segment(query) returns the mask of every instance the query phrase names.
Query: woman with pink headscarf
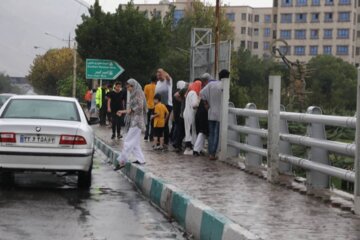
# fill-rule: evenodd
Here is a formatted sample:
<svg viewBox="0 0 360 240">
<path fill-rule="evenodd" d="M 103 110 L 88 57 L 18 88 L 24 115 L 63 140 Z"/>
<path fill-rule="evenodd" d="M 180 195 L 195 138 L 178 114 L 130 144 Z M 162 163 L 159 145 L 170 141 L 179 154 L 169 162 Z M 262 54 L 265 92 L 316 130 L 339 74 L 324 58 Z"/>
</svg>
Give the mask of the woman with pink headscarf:
<svg viewBox="0 0 360 240">
<path fill-rule="evenodd" d="M 199 95 L 202 87 L 202 82 L 199 80 L 197 80 L 190 84 L 186 97 L 186 103 L 184 112 L 185 134 L 185 140 L 186 148 L 184 152 L 185 155 L 193 155 L 192 147 L 196 140 L 197 136 L 196 131 L 195 116 L 197 108 L 199 105 L 200 99 Z"/>
</svg>

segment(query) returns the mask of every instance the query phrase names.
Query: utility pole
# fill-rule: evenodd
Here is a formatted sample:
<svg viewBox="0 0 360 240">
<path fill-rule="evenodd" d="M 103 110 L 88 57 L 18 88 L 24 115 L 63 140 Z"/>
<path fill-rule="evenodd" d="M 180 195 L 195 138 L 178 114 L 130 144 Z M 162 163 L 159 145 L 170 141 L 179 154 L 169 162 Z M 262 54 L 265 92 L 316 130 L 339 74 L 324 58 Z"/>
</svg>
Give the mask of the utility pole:
<svg viewBox="0 0 360 240">
<path fill-rule="evenodd" d="M 219 68 L 219 54 L 220 36 L 220 0 L 216 0 L 216 18 L 215 35 L 215 55 L 214 72 L 215 76 L 218 76 Z"/>
<path fill-rule="evenodd" d="M 77 56 L 76 45 L 76 41 L 74 41 L 73 54 L 74 61 L 73 66 L 73 84 L 72 95 L 75 99 L 76 95 L 76 82 L 77 66 Z"/>
</svg>

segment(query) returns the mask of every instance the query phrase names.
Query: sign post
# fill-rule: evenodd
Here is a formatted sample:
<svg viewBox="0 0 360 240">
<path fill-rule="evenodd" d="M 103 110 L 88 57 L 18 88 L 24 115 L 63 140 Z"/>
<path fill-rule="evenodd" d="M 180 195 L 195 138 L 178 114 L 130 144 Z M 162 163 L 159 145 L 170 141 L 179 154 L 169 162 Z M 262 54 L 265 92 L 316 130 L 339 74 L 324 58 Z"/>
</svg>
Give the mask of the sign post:
<svg viewBox="0 0 360 240">
<path fill-rule="evenodd" d="M 125 71 L 124 68 L 119 65 L 116 61 L 100 59 L 86 59 L 86 79 L 99 79 L 110 80 L 114 80 Z"/>
</svg>

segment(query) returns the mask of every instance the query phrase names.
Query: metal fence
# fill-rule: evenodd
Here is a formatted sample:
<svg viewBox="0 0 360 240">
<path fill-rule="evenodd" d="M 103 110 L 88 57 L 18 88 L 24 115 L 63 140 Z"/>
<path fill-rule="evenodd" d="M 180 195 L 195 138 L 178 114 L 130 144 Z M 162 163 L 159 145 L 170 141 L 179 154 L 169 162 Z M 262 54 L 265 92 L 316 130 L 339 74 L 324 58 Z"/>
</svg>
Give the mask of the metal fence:
<svg viewBox="0 0 360 240">
<path fill-rule="evenodd" d="M 358 179 L 360 175 L 359 162 L 359 139 L 348 139 L 352 143 L 328 140 L 326 135 L 325 126 L 330 126 L 355 129 L 357 137 L 359 129 L 356 129 L 360 124 L 355 117 L 351 117 L 323 115 L 321 108 L 312 106 L 308 108 L 306 113 L 286 112 L 284 108 L 280 104 L 280 84 L 281 80 L 280 76 L 271 76 L 269 80 L 269 110 L 257 110 L 255 104 L 250 103 L 244 108 L 235 108 L 233 105 L 223 104 L 221 130 L 221 150 L 220 157 L 224 160 L 230 157 L 238 157 L 240 153 L 244 158 L 244 163 L 246 167 L 256 168 L 262 166 L 267 167 L 267 179 L 271 182 L 278 182 L 280 174 L 292 174 L 292 168 L 294 165 L 302 168 L 306 170 L 306 185 L 309 192 L 313 190 L 326 189 L 330 187 L 330 177 L 335 177 L 347 181 L 355 183 L 354 190 L 354 208 L 356 213 L 360 215 L 360 210 L 359 183 Z M 350 170 L 336 167 L 331 165 L 329 158 L 330 153 L 354 158 L 354 168 Z M 289 122 L 301 123 L 306 125 L 306 135 L 289 134 Z M 223 79 L 223 103 L 229 103 L 229 79 Z M 305 157 L 295 156 L 292 152 L 292 145 L 300 145 L 307 149 Z M 267 119 L 267 129 L 260 128 L 260 119 Z M 239 125 L 237 120 L 239 116 L 245 118 L 244 125 Z M 359 72 L 358 89 L 360 89 L 360 69 Z M 358 106 L 360 102 L 360 94 L 357 102 Z M 241 142 L 240 135 L 245 136 Z M 264 157 L 266 158 L 266 163 L 262 162 Z"/>
</svg>

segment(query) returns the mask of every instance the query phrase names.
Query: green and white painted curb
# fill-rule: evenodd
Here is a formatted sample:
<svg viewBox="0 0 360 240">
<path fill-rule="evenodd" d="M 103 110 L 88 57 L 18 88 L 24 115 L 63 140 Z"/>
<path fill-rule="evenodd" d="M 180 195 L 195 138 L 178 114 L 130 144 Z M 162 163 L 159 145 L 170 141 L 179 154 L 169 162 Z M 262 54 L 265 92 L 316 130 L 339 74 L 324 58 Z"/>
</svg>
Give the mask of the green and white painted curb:
<svg viewBox="0 0 360 240">
<path fill-rule="evenodd" d="M 128 162 L 122 170 L 133 183 L 141 190 L 144 195 L 150 199 L 153 204 L 160 208 L 171 218 L 175 219 L 184 229 L 188 233 L 192 235 L 195 239 L 204 240 L 259 240 L 260 238 L 247 230 L 214 210 L 208 206 L 197 200 L 190 197 L 174 186 L 155 176 L 151 173 L 145 171 L 143 167 L 129 163 Z M 98 138 L 95 138 L 95 146 L 104 153 L 111 161 L 116 162 L 118 153 Z"/>
</svg>

